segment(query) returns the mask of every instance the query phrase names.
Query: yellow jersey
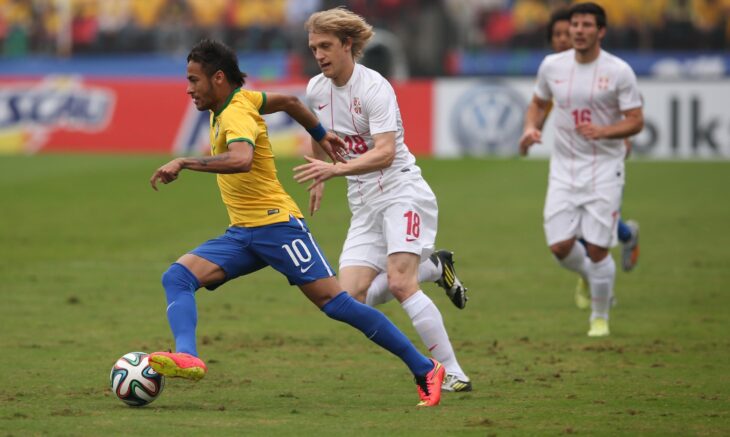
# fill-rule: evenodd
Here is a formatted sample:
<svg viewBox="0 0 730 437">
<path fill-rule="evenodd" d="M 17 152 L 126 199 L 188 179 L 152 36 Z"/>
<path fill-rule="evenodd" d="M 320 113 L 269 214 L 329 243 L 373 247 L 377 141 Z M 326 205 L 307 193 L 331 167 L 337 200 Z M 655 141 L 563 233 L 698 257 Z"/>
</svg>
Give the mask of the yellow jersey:
<svg viewBox="0 0 730 437">
<path fill-rule="evenodd" d="M 266 124 L 260 113 L 266 102 L 266 93 L 251 91 L 238 88 L 232 92 L 223 108 L 217 112 L 211 111 L 211 126 L 210 133 L 211 155 L 217 155 L 228 151 L 228 145 L 234 142 L 246 142 L 253 146 L 253 159 L 250 171 L 245 173 L 225 174 L 217 174 L 217 180 L 222 198 L 228 212 L 231 226 L 253 227 L 289 221 L 291 215 L 300 218 L 304 217 L 294 201 L 283 188 L 278 178 Z"/>
</svg>

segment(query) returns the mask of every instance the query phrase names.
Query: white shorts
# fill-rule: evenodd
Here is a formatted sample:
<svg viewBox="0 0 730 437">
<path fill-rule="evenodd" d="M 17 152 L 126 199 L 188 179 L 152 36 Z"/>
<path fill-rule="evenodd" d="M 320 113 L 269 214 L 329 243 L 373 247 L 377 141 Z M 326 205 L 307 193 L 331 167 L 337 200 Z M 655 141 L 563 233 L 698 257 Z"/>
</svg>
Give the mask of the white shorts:
<svg viewBox="0 0 730 437">
<path fill-rule="evenodd" d="M 549 184 L 544 211 L 544 228 L 548 246 L 574 238 L 583 238 L 589 243 L 601 247 L 609 248 L 617 245 L 617 234 L 616 230 L 619 217 L 623 185 L 616 185 L 600 187 L 593 189 L 575 189 L 555 184 Z"/>
<path fill-rule="evenodd" d="M 399 252 L 413 253 L 420 256 L 422 260 L 426 259 L 433 253 L 437 230 L 438 208 L 435 196 L 426 182 L 421 180 L 405 181 L 393 194 L 374 199 L 365 204 L 353 207 L 351 223 L 340 258 L 340 268 L 348 266 L 366 266 L 381 271 L 387 271 L 387 255 Z"/>
</svg>

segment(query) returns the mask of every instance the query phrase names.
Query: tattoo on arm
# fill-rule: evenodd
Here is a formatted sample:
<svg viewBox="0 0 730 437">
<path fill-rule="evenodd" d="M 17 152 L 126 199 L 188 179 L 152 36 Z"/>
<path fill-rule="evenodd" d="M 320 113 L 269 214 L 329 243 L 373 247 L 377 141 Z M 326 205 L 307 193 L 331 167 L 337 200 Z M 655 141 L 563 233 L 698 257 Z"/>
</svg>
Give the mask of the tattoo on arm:
<svg viewBox="0 0 730 437">
<path fill-rule="evenodd" d="M 208 156 L 196 158 L 197 163 L 202 166 L 205 167 L 211 162 L 220 161 L 224 161 L 228 159 L 229 158 L 228 153 L 225 153 L 221 154 L 212 156 Z"/>
</svg>

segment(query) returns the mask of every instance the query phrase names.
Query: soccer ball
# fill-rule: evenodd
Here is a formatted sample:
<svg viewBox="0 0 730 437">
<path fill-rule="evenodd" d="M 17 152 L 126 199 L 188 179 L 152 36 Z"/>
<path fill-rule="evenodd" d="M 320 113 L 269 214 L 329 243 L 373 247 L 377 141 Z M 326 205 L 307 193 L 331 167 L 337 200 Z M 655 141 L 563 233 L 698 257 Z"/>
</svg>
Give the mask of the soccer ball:
<svg viewBox="0 0 730 437">
<path fill-rule="evenodd" d="M 148 404 L 155 400 L 161 393 L 164 387 L 164 376 L 156 372 L 149 366 L 148 359 L 148 354 L 143 352 L 130 352 L 118 359 L 111 370 L 110 377 L 111 389 L 118 398 L 125 403 L 131 406 L 143 406 Z"/>
</svg>

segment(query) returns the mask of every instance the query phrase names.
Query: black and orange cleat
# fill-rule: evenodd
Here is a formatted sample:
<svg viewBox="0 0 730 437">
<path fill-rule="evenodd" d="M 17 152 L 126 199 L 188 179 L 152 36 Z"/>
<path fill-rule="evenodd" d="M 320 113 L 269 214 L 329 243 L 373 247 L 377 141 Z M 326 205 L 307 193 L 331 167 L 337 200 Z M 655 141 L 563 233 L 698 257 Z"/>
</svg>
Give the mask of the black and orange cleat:
<svg viewBox="0 0 730 437">
<path fill-rule="evenodd" d="M 442 364 L 432 358 L 431 360 L 434 364 L 434 368 L 424 376 L 416 376 L 417 389 L 421 400 L 417 405 L 426 407 L 435 406 L 439 404 L 441 397 L 442 385 L 445 374 L 445 369 Z"/>
</svg>

